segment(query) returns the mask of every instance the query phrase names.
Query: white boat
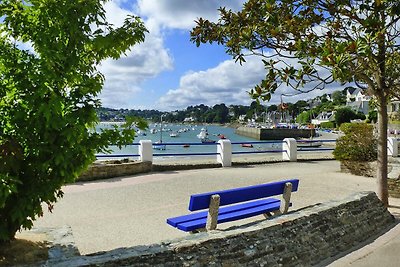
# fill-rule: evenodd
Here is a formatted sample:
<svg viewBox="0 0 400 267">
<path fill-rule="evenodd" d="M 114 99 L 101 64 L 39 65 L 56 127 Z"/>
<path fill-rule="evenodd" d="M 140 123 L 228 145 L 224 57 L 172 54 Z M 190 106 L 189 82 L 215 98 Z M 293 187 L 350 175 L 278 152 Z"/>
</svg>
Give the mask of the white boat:
<svg viewBox="0 0 400 267">
<path fill-rule="evenodd" d="M 155 142 L 153 145 L 153 149 L 160 150 L 166 150 L 166 145 L 161 142 Z"/>
<path fill-rule="evenodd" d="M 310 139 L 308 140 L 297 140 L 297 147 L 304 148 L 312 148 L 319 147 L 323 145 L 323 142 L 317 140 L 317 141 Z"/>
<path fill-rule="evenodd" d="M 179 133 L 175 132 L 171 132 L 170 135 L 170 137 L 179 137 Z"/>
<path fill-rule="evenodd" d="M 209 139 L 209 135 L 207 129 L 203 128 L 202 128 L 200 133 L 196 136 L 201 140 L 202 143 L 215 143 L 216 141 Z"/>
<path fill-rule="evenodd" d="M 204 139 L 208 137 L 208 133 L 206 129 L 202 128 L 201 131 L 197 136 L 199 139 Z"/>
</svg>

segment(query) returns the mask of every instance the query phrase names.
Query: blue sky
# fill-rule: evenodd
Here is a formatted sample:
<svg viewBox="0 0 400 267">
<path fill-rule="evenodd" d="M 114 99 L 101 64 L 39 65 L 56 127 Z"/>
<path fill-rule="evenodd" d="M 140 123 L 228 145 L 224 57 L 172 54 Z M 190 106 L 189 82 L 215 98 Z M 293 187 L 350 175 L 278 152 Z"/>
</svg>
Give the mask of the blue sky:
<svg viewBox="0 0 400 267">
<path fill-rule="evenodd" d="M 205 45 L 198 48 L 190 40 L 189 32 L 195 24 L 194 20 L 201 17 L 216 21 L 218 17 L 217 9 L 222 5 L 237 11 L 245 2 L 242 0 L 113 0 L 106 3 L 105 7 L 108 20 L 116 25 L 122 24 L 124 17 L 129 14 L 139 15 L 144 21 L 149 32 L 144 43 L 134 46 L 127 56 L 117 61 L 113 60 L 106 60 L 100 67 L 106 78 L 104 89 L 100 97 L 104 107 L 116 108 L 172 110 L 183 109 L 190 105 L 196 105 L 203 104 L 211 106 L 220 103 L 249 105 L 252 101 L 247 93 L 252 87 L 260 81 L 265 73 L 261 60 L 255 57 L 249 58 L 243 66 L 235 63 L 229 56 L 225 54 L 224 47 L 216 45 Z M 284 101 L 295 102 L 300 99 L 306 99 L 325 93 L 317 90 L 311 94 L 285 98 Z M 280 88 L 278 93 L 272 98 L 271 103 L 278 103 L 280 99 L 280 93 L 294 92 L 288 88 Z M 329 90 L 342 89 L 337 85 Z"/>
</svg>

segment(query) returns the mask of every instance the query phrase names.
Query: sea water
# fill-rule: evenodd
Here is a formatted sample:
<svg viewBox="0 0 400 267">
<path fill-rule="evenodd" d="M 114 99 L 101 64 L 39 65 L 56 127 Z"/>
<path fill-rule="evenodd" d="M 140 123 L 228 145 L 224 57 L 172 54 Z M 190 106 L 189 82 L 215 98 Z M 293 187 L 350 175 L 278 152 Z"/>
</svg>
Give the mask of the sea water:
<svg viewBox="0 0 400 267">
<path fill-rule="evenodd" d="M 187 153 L 213 153 L 217 151 L 217 144 L 213 143 L 205 145 L 194 145 L 192 143 L 200 144 L 201 142 L 197 136 L 203 128 L 207 130 L 209 139 L 216 141 L 219 141 L 221 135 L 232 142 L 239 142 L 244 143 L 258 141 L 258 140 L 242 136 L 235 134 L 235 129 L 227 126 L 211 125 L 196 125 L 163 123 L 162 127 L 164 130 L 160 131 L 161 127 L 160 124 L 150 124 L 148 130 L 139 132 L 133 143 L 137 143 L 141 140 L 150 140 L 154 143 L 162 140 L 162 143 L 181 143 L 181 145 L 167 145 L 165 150 L 154 150 L 153 153 L 162 154 Z M 261 151 L 278 150 L 282 149 L 282 145 L 278 140 L 276 143 L 254 144 L 252 148 L 246 147 L 242 147 L 241 144 L 232 144 L 232 152 L 253 151 Z M 128 145 L 120 149 L 114 146 L 111 146 L 112 154 L 138 154 L 138 145 Z M 180 132 L 177 137 L 170 137 L 171 132 L 177 133 L 179 131 L 187 128 L 187 132 Z M 98 128 L 105 128 L 110 127 L 111 123 L 101 123 Z M 152 133 L 151 134 L 150 129 L 153 129 L 158 132 Z M 192 144 L 185 148 L 183 144 Z"/>
</svg>

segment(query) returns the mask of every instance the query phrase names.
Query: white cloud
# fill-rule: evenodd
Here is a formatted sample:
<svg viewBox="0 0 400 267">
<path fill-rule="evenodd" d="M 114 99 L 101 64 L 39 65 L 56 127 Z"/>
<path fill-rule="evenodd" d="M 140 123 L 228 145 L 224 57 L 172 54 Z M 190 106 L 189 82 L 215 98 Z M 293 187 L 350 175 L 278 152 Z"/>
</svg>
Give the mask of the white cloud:
<svg viewBox="0 0 400 267">
<path fill-rule="evenodd" d="M 188 30 L 194 26 L 194 20 L 199 17 L 207 18 L 213 20 L 218 18 L 218 6 L 225 6 L 237 10 L 242 6 L 244 0 L 138 0 L 136 5 L 126 0 L 108 1 L 105 7 L 108 20 L 116 26 L 121 25 L 125 17 L 132 12 L 120 7 L 121 4 L 127 5 L 145 20 L 146 27 L 150 30 L 144 43 L 136 46 L 129 52 L 127 56 L 117 61 L 113 60 L 108 60 L 103 63 L 100 69 L 106 76 L 105 87 L 100 97 L 104 106 L 118 108 L 122 107 L 129 108 L 138 108 L 138 105 L 132 106 L 144 93 L 141 88 L 142 84 L 152 78 L 157 77 L 160 73 L 173 70 L 173 57 L 165 47 L 163 32 L 167 29 L 177 29 Z M 210 106 L 221 103 L 249 105 L 252 101 L 247 92 L 262 80 L 265 74 L 264 66 L 258 57 L 250 57 L 243 66 L 231 60 L 224 61 L 214 67 L 203 71 L 189 72 L 181 77 L 178 88 L 169 91 L 164 95 L 153 106 L 145 108 L 154 108 L 166 110 L 183 109 L 190 105 L 205 104 Z M 291 97 L 284 97 L 284 101 L 292 102 L 313 97 L 332 90 L 332 88 L 341 89 L 340 85 L 334 84 L 324 91 L 318 90 L 306 95 L 299 95 Z M 293 89 L 282 86 L 272 98 L 271 103 L 279 103 L 281 94 L 287 94 L 294 93 Z M 154 92 L 158 95 L 163 92 Z"/>
<path fill-rule="evenodd" d="M 216 20 L 218 17 L 217 9 L 221 6 L 225 6 L 230 9 L 237 10 L 241 7 L 245 0 L 190 0 L 192 1 L 184 0 L 139 0 L 137 5 L 139 14 L 149 18 L 156 26 L 179 29 L 191 29 L 194 25 L 194 20 L 200 17 L 212 20 Z"/>
<path fill-rule="evenodd" d="M 173 58 L 164 46 L 163 39 L 157 32 L 151 32 L 146 35 L 145 42 L 134 46 L 131 51 L 127 52 L 127 55 L 117 60 L 109 59 L 103 62 L 99 69 L 106 76 L 106 81 L 102 92 L 100 96 L 103 106 L 118 108 L 121 107 L 128 107 L 132 101 L 141 91 L 140 85 L 146 80 L 155 76 L 164 71 L 173 70 Z M 116 2 L 107 2 L 105 9 L 107 13 L 107 20 L 116 26 L 121 26 L 126 16 L 133 13 L 118 6 Z"/>
<path fill-rule="evenodd" d="M 220 103 L 233 104 L 231 103 L 248 105 L 251 101 L 247 93 L 254 85 L 260 81 L 265 73 L 263 63 L 255 58 L 251 58 L 243 65 L 236 64 L 233 60 L 224 61 L 214 68 L 203 71 L 189 73 L 181 77 L 179 88 L 174 90 L 170 90 L 167 94 L 159 99 L 158 105 L 164 109 L 168 110 L 184 108 L 195 103 L 200 104 L 202 103 L 211 106 Z"/>
<path fill-rule="evenodd" d="M 190 105 L 203 104 L 210 106 L 220 103 L 249 105 L 253 101 L 249 96 L 248 92 L 265 77 L 266 72 L 263 64 L 259 58 L 250 56 L 242 66 L 232 60 L 228 60 L 221 63 L 216 67 L 203 71 L 189 73 L 181 77 L 178 89 L 171 90 L 164 96 L 159 99 L 157 106 L 165 110 L 183 109 Z M 301 94 L 289 87 L 283 85 L 273 94 L 270 102 L 264 104 L 278 104 L 282 94 L 292 95 L 283 97 L 283 102 L 295 102 L 302 99 L 309 99 L 321 94 L 343 89 L 339 84 L 332 84 L 324 90 L 315 90 L 307 94 Z M 302 90 L 309 90 L 316 84 L 310 84 Z"/>
</svg>

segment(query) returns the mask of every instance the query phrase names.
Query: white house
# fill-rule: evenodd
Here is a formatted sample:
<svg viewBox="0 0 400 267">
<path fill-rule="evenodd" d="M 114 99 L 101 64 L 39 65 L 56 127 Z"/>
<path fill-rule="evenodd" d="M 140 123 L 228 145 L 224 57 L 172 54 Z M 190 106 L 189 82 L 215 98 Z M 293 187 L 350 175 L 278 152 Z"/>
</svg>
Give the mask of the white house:
<svg viewBox="0 0 400 267">
<path fill-rule="evenodd" d="M 196 120 L 192 117 L 188 117 L 184 119 L 184 122 L 193 122 Z"/>
<path fill-rule="evenodd" d="M 399 112 L 400 110 L 400 101 L 398 100 L 392 100 L 388 105 L 388 113 L 392 113 Z"/>
<path fill-rule="evenodd" d="M 363 90 L 359 88 L 355 88 L 352 87 L 348 88 L 346 96 L 346 102 L 349 103 L 357 101 L 369 101 L 371 98 L 372 97 L 366 94 L 365 94 Z"/>
<path fill-rule="evenodd" d="M 238 120 L 240 122 L 244 122 L 245 120 L 246 115 L 239 115 Z"/>
<path fill-rule="evenodd" d="M 322 123 L 332 121 L 334 120 L 334 117 L 335 111 L 330 111 L 326 112 L 321 112 L 316 118 L 311 120 L 311 123 L 315 125 L 320 125 Z"/>
<path fill-rule="evenodd" d="M 348 88 L 346 96 L 346 106 L 350 107 L 352 109 L 356 112 L 360 112 L 366 115 L 369 111 L 369 101 L 371 100 L 371 96 L 367 95 L 362 89 L 358 88 L 354 88 L 350 87 L 352 88 Z"/>
</svg>

